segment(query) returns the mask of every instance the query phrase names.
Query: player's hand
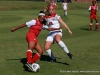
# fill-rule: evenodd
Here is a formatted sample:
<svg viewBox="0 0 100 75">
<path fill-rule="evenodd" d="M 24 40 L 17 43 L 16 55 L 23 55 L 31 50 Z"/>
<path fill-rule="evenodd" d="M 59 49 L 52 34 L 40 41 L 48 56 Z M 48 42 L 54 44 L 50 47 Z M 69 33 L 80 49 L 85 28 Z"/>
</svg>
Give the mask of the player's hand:
<svg viewBox="0 0 100 75">
<path fill-rule="evenodd" d="M 71 37 L 72 33 L 69 29 L 68 33 L 69 31 Z"/>
<path fill-rule="evenodd" d="M 13 28 L 12 27 L 11 32 L 13 32 L 17 29 Z"/>
</svg>

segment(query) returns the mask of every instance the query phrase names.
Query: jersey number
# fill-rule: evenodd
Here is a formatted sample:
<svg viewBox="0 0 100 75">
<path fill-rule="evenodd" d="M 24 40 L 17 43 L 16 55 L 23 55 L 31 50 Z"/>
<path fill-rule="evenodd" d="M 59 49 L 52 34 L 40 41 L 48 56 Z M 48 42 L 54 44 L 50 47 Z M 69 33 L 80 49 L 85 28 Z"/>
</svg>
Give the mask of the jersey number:
<svg viewBox="0 0 100 75">
<path fill-rule="evenodd" d="M 53 25 L 53 23 L 51 22 L 49 22 L 49 25 Z"/>
</svg>

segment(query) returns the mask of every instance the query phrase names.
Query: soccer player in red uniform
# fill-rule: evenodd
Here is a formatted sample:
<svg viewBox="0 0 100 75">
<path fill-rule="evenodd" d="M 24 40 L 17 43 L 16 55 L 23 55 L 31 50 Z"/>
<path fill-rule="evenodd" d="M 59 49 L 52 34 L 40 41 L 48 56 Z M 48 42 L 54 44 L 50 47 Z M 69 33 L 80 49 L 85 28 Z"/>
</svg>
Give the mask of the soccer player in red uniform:
<svg viewBox="0 0 100 75">
<path fill-rule="evenodd" d="M 50 5 L 54 7 L 55 11 L 57 7 L 58 7 L 56 3 L 53 1 L 55 0 L 51 0 L 51 1 Z"/>
<path fill-rule="evenodd" d="M 42 48 L 39 42 L 38 41 L 37 37 L 39 34 L 41 30 L 44 23 L 45 14 L 43 13 L 39 13 L 39 15 L 37 19 L 34 19 L 19 26 L 15 28 L 12 28 L 11 30 L 12 32 L 16 31 L 16 30 L 27 26 L 30 27 L 29 31 L 26 36 L 26 39 L 28 43 L 28 49 L 26 53 L 27 57 L 27 64 L 24 64 L 32 71 L 33 71 L 32 68 L 32 63 L 34 63 L 39 59 L 43 52 Z M 32 52 L 34 48 L 37 52 L 33 57 L 32 53 Z"/>
<path fill-rule="evenodd" d="M 47 15 L 49 7 L 49 6 L 53 6 L 54 10 L 55 11 L 58 6 L 57 5 L 54 1 L 55 0 L 51 0 L 51 2 L 49 2 L 49 3 L 44 10 L 44 11 Z"/>
<path fill-rule="evenodd" d="M 92 27 L 93 19 L 95 19 L 96 23 L 96 25 L 95 30 L 98 31 L 98 18 L 97 14 L 96 14 L 98 10 L 98 6 L 96 5 L 96 1 L 93 0 L 92 3 L 93 4 L 89 7 L 90 17 L 90 31 L 92 31 Z"/>
</svg>

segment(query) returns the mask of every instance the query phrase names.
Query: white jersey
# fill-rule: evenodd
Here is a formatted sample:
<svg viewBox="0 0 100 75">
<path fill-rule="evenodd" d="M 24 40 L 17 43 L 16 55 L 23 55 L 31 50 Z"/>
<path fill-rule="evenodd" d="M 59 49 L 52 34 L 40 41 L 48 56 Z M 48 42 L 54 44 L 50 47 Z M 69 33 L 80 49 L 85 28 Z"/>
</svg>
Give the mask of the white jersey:
<svg viewBox="0 0 100 75">
<path fill-rule="evenodd" d="M 54 13 L 55 14 L 49 15 L 51 16 L 46 15 L 45 20 L 47 21 L 48 27 L 45 28 L 51 27 L 49 28 L 59 28 L 60 26 L 59 20 L 60 16 L 59 15 Z M 62 37 L 62 29 L 58 29 L 60 30 L 54 30 L 50 31 L 47 37 L 46 41 L 52 41 L 53 42 L 54 41 L 54 37 L 58 34 Z"/>
<path fill-rule="evenodd" d="M 50 16 L 46 15 L 45 21 L 46 20 L 49 28 L 59 28 L 60 26 L 60 24 L 58 20 L 60 17 L 59 15 L 54 13 L 55 14 L 53 14 Z M 53 30 L 49 32 L 60 31 L 62 32 L 61 28 L 60 30 Z"/>
<path fill-rule="evenodd" d="M 63 9 L 66 10 L 67 8 L 67 3 L 62 3 Z"/>
</svg>

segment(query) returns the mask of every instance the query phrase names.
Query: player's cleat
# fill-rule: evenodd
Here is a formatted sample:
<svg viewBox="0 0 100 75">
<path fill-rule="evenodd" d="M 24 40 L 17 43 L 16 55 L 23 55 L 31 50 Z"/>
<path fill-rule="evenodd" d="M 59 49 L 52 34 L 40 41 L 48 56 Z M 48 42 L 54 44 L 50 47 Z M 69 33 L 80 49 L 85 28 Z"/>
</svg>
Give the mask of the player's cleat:
<svg viewBox="0 0 100 75">
<path fill-rule="evenodd" d="M 52 59 L 47 62 L 56 62 L 56 59 Z"/>
<path fill-rule="evenodd" d="M 73 57 L 73 55 L 71 53 L 67 53 L 67 54 L 71 60 Z"/>
<path fill-rule="evenodd" d="M 98 31 L 98 28 L 96 28 L 95 31 Z"/>
<path fill-rule="evenodd" d="M 32 66 L 33 65 L 28 63 L 26 64 L 25 65 L 32 71 L 33 71 Z"/>
</svg>

